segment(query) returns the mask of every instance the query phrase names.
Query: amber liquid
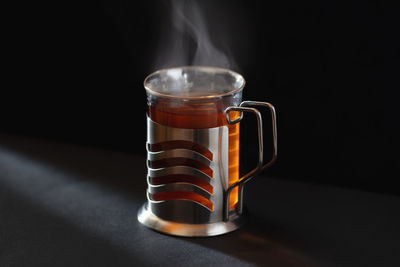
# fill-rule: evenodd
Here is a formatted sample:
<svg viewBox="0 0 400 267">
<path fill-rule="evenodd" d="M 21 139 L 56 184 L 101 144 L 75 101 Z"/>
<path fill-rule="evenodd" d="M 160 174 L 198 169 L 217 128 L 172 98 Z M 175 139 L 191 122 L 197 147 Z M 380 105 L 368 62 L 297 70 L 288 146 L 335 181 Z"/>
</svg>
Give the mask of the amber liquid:
<svg viewBox="0 0 400 267">
<path fill-rule="evenodd" d="M 223 99 L 215 101 L 206 102 L 192 102 L 176 101 L 167 99 L 159 98 L 148 104 L 148 108 L 147 112 L 149 117 L 154 121 L 160 124 L 167 126 L 179 128 L 200 129 L 210 128 L 223 126 L 227 126 L 229 130 L 229 157 L 228 161 L 229 169 L 229 185 L 239 180 L 239 123 L 233 125 L 229 125 L 226 120 L 226 115 L 222 112 L 230 105 Z M 190 196 L 182 192 L 171 192 L 170 195 L 166 194 L 156 197 L 156 200 L 163 200 L 180 198 L 181 199 L 191 199 L 198 197 L 195 200 L 206 206 L 210 206 L 206 199 L 200 196 Z M 238 201 L 238 188 L 234 188 L 230 194 L 229 204 L 230 210 L 234 208 Z M 238 115 L 232 112 L 231 117 L 233 119 Z M 201 165 L 196 167 L 201 169 Z M 169 179 L 174 179 L 174 177 L 169 177 Z M 208 170 L 202 170 L 206 172 Z"/>
</svg>

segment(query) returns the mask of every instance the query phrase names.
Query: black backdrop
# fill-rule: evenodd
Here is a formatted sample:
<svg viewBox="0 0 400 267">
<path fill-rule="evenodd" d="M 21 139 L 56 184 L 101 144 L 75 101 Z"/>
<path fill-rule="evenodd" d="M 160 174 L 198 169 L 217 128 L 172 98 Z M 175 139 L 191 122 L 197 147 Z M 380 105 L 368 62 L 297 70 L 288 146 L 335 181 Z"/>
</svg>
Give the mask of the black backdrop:
<svg viewBox="0 0 400 267">
<path fill-rule="evenodd" d="M 398 155 L 394 146 L 399 132 L 397 102 L 399 54 L 397 9 L 382 2 L 348 1 L 344 4 L 329 0 L 316 2 L 294 1 L 198 1 L 201 5 L 215 45 L 222 49 L 226 48 L 247 81 L 244 99 L 269 101 L 275 105 L 278 114 L 279 160 L 267 174 L 276 177 L 352 187 L 381 192 L 400 193 L 400 189 L 396 186 Z M 145 95 L 142 82 L 146 75 L 160 67 L 156 62 L 168 34 L 170 7 L 167 1 L 104 1 L 60 1 L 45 3 L 34 2 L 5 7 L 8 19 L 3 32 L 3 69 L 0 130 L 6 133 L 31 136 L 128 152 L 145 154 Z M 242 134 L 242 157 L 251 157 L 254 146 L 251 136 L 254 131 Z"/>
</svg>

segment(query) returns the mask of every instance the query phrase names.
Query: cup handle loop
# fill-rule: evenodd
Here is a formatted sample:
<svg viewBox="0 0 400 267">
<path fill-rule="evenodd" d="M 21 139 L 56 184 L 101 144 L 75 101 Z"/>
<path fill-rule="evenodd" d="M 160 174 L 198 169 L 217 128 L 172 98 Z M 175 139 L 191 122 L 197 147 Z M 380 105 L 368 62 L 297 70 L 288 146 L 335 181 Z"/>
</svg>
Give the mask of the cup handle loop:
<svg viewBox="0 0 400 267">
<path fill-rule="evenodd" d="M 233 106 L 229 107 L 225 110 L 226 117 L 228 124 L 234 124 L 240 122 L 243 118 L 243 113 L 247 112 L 255 114 L 257 120 L 258 134 L 258 162 L 256 167 L 252 170 L 243 176 L 239 178 L 239 180 L 228 187 L 224 194 L 224 198 L 223 217 L 224 221 L 229 221 L 229 197 L 232 189 L 238 186 L 239 188 L 239 197 L 236 209 L 237 213 L 240 214 L 243 212 L 243 185 L 256 175 L 266 168 L 270 166 L 275 162 L 277 155 L 277 137 L 276 116 L 275 109 L 273 105 L 267 102 L 251 101 L 244 101 L 237 107 Z M 260 112 L 256 108 L 248 107 L 251 106 L 262 106 L 268 108 L 271 114 L 273 137 L 273 152 L 271 160 L 267 163 L 264 164 L 263 155 L 263 135 L 262 118 Z M 232 120 L 231 121 L 230 114 L 231 111 L 239 111 L 240 113 L 239 117 Z"/>
</svg>

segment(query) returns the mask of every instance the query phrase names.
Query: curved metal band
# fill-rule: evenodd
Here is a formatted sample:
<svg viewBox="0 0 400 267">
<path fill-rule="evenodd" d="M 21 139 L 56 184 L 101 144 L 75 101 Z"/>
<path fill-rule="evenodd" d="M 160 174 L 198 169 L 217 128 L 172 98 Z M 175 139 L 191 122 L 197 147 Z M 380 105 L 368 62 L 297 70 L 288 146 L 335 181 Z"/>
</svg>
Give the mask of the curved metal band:
<svg viewBox="0 0 400 267">
<path fill-rule="evenodd" d="M 179 182 L 181 183 L 175 183 L 159 185 L 154 185 L 148 184 L 148 189 L 149 193 L 154 194 L 165 192 L 182 191 L 189 192 L 203 196 L 205 198 L 210 199 L 212 194 L 200 187 L 194 184 Z"/>
<path fill-rule="evenodd" d="M 157 201 L 152 199 L 149 192 L 147 193 L 148 206 L 152 212 L 161 218 L 171 221 L 175 222 L 179 222 L 195 224 L 209 223 L 209 218 L 213 212 L 209 208 L 205 206 L 198 202 L 190 200 L 182 199 L 173 199 L 166 201 Z M 189 210 L 191 216 L 187 216 Z"/>
<path fill-rule="evenodd" d="M 213 178 L 195 168 L 187 166 L 175 166 L 171 167 L 158 169 L 153 169 L 149 168 L 148 171 L 148 176 L 151 177 L 159 177 L 174 174 L 185 174 L 198 177 L 205 181 L 205 182 L 210 183 Z"/>
<path fill-rule="evenodd" d="M 208 166 L 212 165 L 211 164 L 211 161 L 206 157 L 199 153 L 195 151 L 186 149 L 172 149 L 172 150 L 153 152 L 148 151 L 148 160 L 153 161 L 171 158 L 179 157 L 183 157 L 193 159 L 198 161 Z"/>
<path fill-rule="evenodd" d="M 153 171 L 160 171 L 165 170 L 170 168 L 179 167 L 188 167 L 193 169 L 202 174 L 202 178 L 204 175 L 211 178 L 213 177 L 213 170 L 211 167 L 205 166 L 201 166 L 204 167 L 206 168 L 202 170 L 196 168 L 196 166 L 187 166 L 180 162 L 176 163 L 175 162 L 171 163 L 176 165 L 164 166 L 160 167 L 156 166 L 152 166 L 152 162 L 153 164 L 154 162 L 148 160 L 146 164 L 147 164 L 147 166 L 148 172 Z M 173 160 L 178 159 L 176 160 L 181 160 L 185 161 L 188 159 L 176 158 L 172 158 Z M 194 161 L 190 163 L 196 164 L 200 164 L 198 162 Z M 165 162 L 161 162 L 160 164 L 165 164 Z M 181 174 L 176 172 L 175 174 Z M 157 162 L 156 162 L 157 164 L 159 163 Z"/>
</svg>

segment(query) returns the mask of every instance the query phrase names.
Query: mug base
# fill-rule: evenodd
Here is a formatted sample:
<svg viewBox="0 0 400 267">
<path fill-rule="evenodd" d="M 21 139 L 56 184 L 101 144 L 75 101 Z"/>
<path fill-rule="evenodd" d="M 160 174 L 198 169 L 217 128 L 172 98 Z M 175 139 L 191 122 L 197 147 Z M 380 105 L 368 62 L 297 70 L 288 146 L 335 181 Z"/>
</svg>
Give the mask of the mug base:
<svg viewBox="0 0 400 267">
<path fill-rule="evenodd" d="M 191 224 L 181 223 L 170 221 L 165 220 L 160 218 L 147 209 L 147 204 L 145 204 L 139 209 L 137 217 L 139 222 L 145 226 L 149 228 L 165 234 L 177 236 L 192 237 L 200 237 L 215 236 L 225 234 L 233 231 L 237 229 L 245 223 L 245 216 L 241 215 L 231 215 L 229 221 L 223 222 L 225 221 L 211 223 L 201 224 Z"/>
</svg>

